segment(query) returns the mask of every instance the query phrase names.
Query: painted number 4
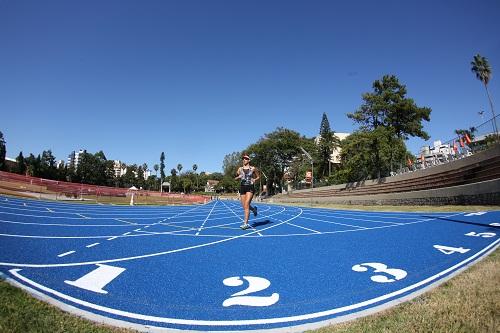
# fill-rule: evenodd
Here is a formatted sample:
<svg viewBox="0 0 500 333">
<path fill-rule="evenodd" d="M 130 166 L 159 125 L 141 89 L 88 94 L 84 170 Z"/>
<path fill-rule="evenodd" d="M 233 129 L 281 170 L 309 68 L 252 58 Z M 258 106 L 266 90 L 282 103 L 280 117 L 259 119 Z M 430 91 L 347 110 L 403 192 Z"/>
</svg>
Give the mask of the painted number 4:
<svg viewBox="0 0 500 333">
<path fill-rule="evenodd" d="M 443 253 L 447 255 L 449 255 L 457 252 L 463 254 L 469 251 L 471 249 L 468 249 L 460 247 L 456 248 L 457 247 L 452 247 L 440 245 L 434 245 L 433 247 Z"/>
<path fill-rule="evenodd" d="M 352 270 L 358 272 L 364 272 L 368 271 L 368 267 L 372 269 L 374 273 L 382 273 L 387 274 L 385 275 L 372 275 L 371 280 L 378 283 L 385 283 L 394 282 L 402 279 L 407 276 L 407 272 L 401 269 L 389 268 L 385 264 L 379 263 L 363 263 L 352 266 Z M 388 275 L 392 277 L 390 279 L 386 275 Z"/>
<path fill-rule="evenodd" d="M 279 299 L 279 293 L 274 293 L 270 296 L 248 296 L 249 294 L 258 292 L 267 289 L 271 284 L 269 280 L 260 277 L 246 276 L 241 277 L 248 282 L 248 287 L 241 291 L 232 294 L 230 298 L 226 299 L 223 303 L 224 308 L 235 305 L 250 306 L 258 307 L 274 305 Z M 223 280 L 224 285 L 234 287 L 242 286 L 244 282 L 240 277 L 236 276 L 234 277 L 230 277 Z"/>
</svg>

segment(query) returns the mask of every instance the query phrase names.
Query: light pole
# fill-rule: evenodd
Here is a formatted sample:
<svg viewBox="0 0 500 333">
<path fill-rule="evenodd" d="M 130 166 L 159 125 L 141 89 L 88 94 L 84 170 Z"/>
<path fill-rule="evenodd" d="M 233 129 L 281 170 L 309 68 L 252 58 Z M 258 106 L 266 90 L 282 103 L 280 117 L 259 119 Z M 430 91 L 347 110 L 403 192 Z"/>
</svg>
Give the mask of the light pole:
<svg viewBox="0 0 500 333">
<path fill-rule="evenodd" d="M 311 208 L 312 206 L 313 200 L 313 196 L 314 178 L 313 160 L 311 156 L 303 147 L 299 146 L 299 147 L 309 160 L 310 160 L 311 164 Z"/>
</svg>

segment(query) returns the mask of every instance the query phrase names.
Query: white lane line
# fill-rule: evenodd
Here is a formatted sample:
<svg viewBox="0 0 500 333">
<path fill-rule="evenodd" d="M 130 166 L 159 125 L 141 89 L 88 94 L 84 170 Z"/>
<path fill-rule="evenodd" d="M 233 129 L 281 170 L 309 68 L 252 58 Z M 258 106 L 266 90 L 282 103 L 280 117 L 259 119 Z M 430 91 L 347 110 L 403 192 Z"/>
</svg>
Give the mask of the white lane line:
<svg viewBox="0 0 500 333">
<path fill-rule="evenodd" d="M 255 230 L 256 230 L 258 235 L 262 237 L 263 235 L 255 228 L 249 223 L 250 227 Z"/>
<path fill-rule="evenodd" d="M 131 234 L 131 232 L 127 232 L 123 234 L 125 236 Z M 139 228 L 139 230 L 140 230 L 140 229 Z"/>
<path fill-rule="evenodd" d="M 125 223 L 132 225 L 137 225 L 137 223 L 134 223 L 130 222 L 120 219 L 115 218 L 114 220 Z"/>
<path fill-rule="evenodd" d="M 86 246 L 86 248 L 90 248 L 96 246 L 100 244 L 101 243 L 97 242 Z"/>
<path fill-rule="evenodd" d="M 46 208 L 48 211 L 53 213 L 54 211 L 48 208 Z"/>
<path fill-rule="evenodd" d="M 139 228 L 132 231 L 137 232 L 141 231 L 141 228 Z M 144 227 L 147 228 L 147 227 L 148 226 Z"/>
<path fill-rule="evenodd" d="M 119 237 L 117 236 L 113 236 L 115 237 L 112 237 L 106 240 L 110 241 L 115 239 Z"/>
<path fill-rule="evenodd" d="M 55 267 L 78 266 L 97 264 L 104 264 L 113 262 L 117 262 L 161 256 L 174 253 L 182 252 L 214 245 L 247 237 L 257 232 L 253 231 L 246 234 L 241 234 L 218 240 L 200 244 L 171 250 L 147 254 L 136 256 L 126 257 L 96 261 L 80 262 L 76 263 L 50 264 L 30 264 L 10 263 L 0 262 L 0 266 L 30 267 Z M 262 231 L 269 229 L 278 227 L 294 219 L 298 218 L 302 215 L 303 211 L 300 207 L 297 207 L 299 212 L 296 216 L 289 218 L 289 219 L 262 229 Z M 148 236 L 146 235 L 136 235 L 139 236 Z M 188 236 L 192 236 L 192 234 Z M 117 236 L 113 238 L 119 237 Z"/>
<path fill-rule="evenodd" d="M 89 219 L 89 217 L 83 215 L 78 213 L 74 213 L 77 215 L 86 219 Z"/>
<path fill-rule="evenodd" d="M 337 214 L 323 215 L 307 213 L 312 216 L 319 216 L 324 218 L 327 217 L 331 217 L 339 219 L 353 220 L 358 221 L 369 222 L 387 224 L 400 225 L 406 223 L 389 222 L 377 220 L 372 220 L 364 218 L 363 218 L 360 213 L 360 218 L 342 216 Z M 414 218 L 411 220 L 415 220 Z"/>
<path fill-rule="evenodd" d="M 71 254 L 77 252 L 75 251 L 69 251 L 58 255 L 58 257 L 63 257 Z"/>
<path fill-rule="evenodd" d="M 432 276 L 413 284 L 383 295 L 356 303 L 323 311 L 303 314 L 285 317 L 275 317 L 259 319 L 231 320 L 204 320 L 173 318 L 155 316 L 123 311 L 99 305 L 84 301 L 49 288 L 25 277 L 19 273 L 23 270 L 19 268 L 8 270 L 13 276 L 29 285 L 29 286 L 12 279 L 21 288 L 29 290 L 30 286 L 51 294 L 55 296 L 86 307 L 115 315 L 136 319 L 157 322 L 189 325 L 226 326 L 257 325 L 271 324 L 300 321 L 313 319 L 354 310 L 394 298 L 400 295 L 411 292 L 411 294 L 393 300 L 399 302 L 411 299 L 417 296 L 422 292 L 428 291 L 436 286 L 435 283 L 443 283 L 462 271 L 459 269 L 466 265 L 470 265 L 477 262 L 480 258 L 494 250 L 498 246 L 499 239 L 472 256 Z M 421 285 L 426 287 L 418 289 Z M 444 275 L 451 273 L 448 277 Z"/>
<path fill-rule="evenodd" d="M 234 210 L 223 202 L 224 205 L 235 215 L 242 221 L 244 220 L 239 216 L 239 215 L 234 212 Z M 264 236 L 259 232 L 261 231 L 259 231 L 252 226 L 251 226 L 249 222 L 250 227 L 255 230 L 256 230 L 256 231 L 259 236 Z"/>
<path fill-rule="evenodd" d="M 226 207 L 236 216 L 242 221 L 244 220 L 239 216 L 239 215 L 234 212 L 234 210 L 225 203 L 223 201 L 219 201 L 223 203 L 225 207 Z"/>
<path fill-rule="evenodd" d="M 316 233 L 320 234 L 322 233 L 315 230 L 304 227 L 297 225 L 296 225 L 292 223 L 288 222 L 288 224 L 293 226 L 299 228 L 310 231 Z"/>
<path fill-rule="evenodd" d="M 335 222 L 328 221 L 324 220 L 316 219 L 307 217 L 303 217 L 303 219 L 305 219 L 319 222 L 324 223 L 339 225 L 351 227 L 353 227 L 361 229 L 370 229 L 368 228 L 355 225 L 346 224 Z"/>
<path fill-rule="evenodd" d="M 0 219 L 0 223 L 18 224 L 25 225 L 32 225 L 49 226 L 53 226 L 74 227 L 110 227 L 127 228 L 130 226 L 126 225 L 106 224 L 66 224 L 50 223 L 46 223 L 24 222 L 12 221 L 4 220 Z"/>
<path fill-rule="evenodd" d="M 205 224 L 209 218 L 211 214 L 216 206 L 218 201 L 215 202 L 217 203 L 215 203 L 207 216 L 200 227 L 199 228 L 197 234 L 196 232 L 196 236 L 198 236 L 202 229 Z"/>
</svg>

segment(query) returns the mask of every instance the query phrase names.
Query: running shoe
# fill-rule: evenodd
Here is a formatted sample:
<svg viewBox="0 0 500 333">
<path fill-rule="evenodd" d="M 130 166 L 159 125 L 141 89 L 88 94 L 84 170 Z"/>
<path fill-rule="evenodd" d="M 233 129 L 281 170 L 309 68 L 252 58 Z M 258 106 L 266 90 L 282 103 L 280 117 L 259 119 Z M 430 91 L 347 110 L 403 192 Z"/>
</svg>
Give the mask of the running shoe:
<svg viewBox="0 0 500 333">
<path fill-rule="evenodd" d="M 251 209 L 254 215 L 255 218 L 257 215 L 257 206 L 253 206 L 252 209 Z"/>
<path fill-rule="evenodd" d="M 249 228 L 250 228 L 249 224 L 243 224 L 239 227 L 244 230 L 245 230 Z"/>
</svg>

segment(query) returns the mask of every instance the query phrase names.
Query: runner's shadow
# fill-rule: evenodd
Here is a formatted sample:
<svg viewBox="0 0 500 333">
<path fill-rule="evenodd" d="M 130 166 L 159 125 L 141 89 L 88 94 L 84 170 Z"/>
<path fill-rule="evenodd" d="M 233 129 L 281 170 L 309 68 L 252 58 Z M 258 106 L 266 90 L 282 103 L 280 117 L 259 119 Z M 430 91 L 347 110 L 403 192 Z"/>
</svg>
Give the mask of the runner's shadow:
<svg viewBox="0 0 500 333">
<path fill-rule="evenodd" d="M 438 220 L 442 220 L 451 222 L 455 222 L 465 224 L 481 226 L 489 228 L 497 229 L 500 228 L 500 226 L 482 223 L 478 223 L 474 222 L 466 221 L 455 219 L 448 218 L 422 215 L 423 217 L 430 218 Z"/>
<path fill-rule="evenodd" d="M 270 221 L 271 220 L 265 220 L 263 221 L 256 222 L 251 225 L 252 227 L 256 227 L 266 225 L 274 222 Z"/>
</svg>

